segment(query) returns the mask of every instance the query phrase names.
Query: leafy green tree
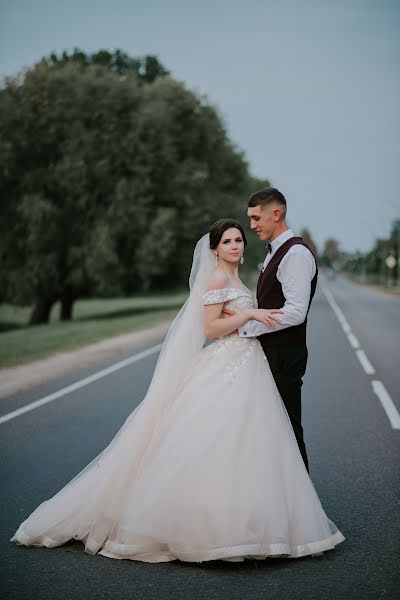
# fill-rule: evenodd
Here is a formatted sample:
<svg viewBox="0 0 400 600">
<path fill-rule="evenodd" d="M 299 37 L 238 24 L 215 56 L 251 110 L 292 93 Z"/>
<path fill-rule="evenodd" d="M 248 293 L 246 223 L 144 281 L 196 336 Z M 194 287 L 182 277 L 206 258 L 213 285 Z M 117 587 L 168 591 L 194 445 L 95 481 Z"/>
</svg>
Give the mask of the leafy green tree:
<svg viewBox="0 0 400 600">
<path fill-rule="evenodd" d="M 71 319 L 74 301 L 80 296 L 129 293 L 180 285 L 186 282 L 194 243 L 216 219 L 225 216 L 236 217 L 247 227 L 246 200 L 251 192 L 265 184 L 252 178 L 242 154 L 230 143 L 218 112 L 205 99 L 191 92 L 171 77 L 154 56 L 134 60 L 122 52 L 99 51 L 91 56 L 76 49 L 72 54 L 52 55 L 16 78 L 8 78 L 0 94 L 0 191 L 4 218 L 0 227 L 0 256 L 2 261 L 1 300 L 33 304 L 31 324 L 47 322 L 54 302 L 61 301 L 60 319 Z M 260 251 L 250 236 L 247 257 Z"/>
<path fill-rule="evenodd" d="M 122 167 L 118 164 L 121 143 L 131 125 L 131 115 L 140 102 L 140 91 L 136 76 L 123 80 L 111 71 L 97 66 L 82 67 L 76 64 L 68 64 L 61 68 L 52 68 L 42 63 L 20 78 L 9 80 L 0 95 L 0 154 L 4 155 L 2 196 L 7 218 L 4 233 L 4 266 L 7 273 L 7 297 L 15 302 L 34 303 L 31 319 L 31 324 L 47 322 L 53 304 L 59 299 L 61 303 L 61 319 L 71 318 L 73 302 L 76 298 L 95 290 L 99 272 L 92 273 L 93 260 L 89 253 L 96 247 L 91 237 L 101 228 L 103 237 L 107 226 L 107 214 Z M 113 279 L 117 278 L 119 270 L 109 271 Z M 114 242 L 109 239 L 109 251 Z M 111 259 L 103 254 L 108 264 Z M 98 254 L 96 264 L 100 267 Z"/>
</svg>

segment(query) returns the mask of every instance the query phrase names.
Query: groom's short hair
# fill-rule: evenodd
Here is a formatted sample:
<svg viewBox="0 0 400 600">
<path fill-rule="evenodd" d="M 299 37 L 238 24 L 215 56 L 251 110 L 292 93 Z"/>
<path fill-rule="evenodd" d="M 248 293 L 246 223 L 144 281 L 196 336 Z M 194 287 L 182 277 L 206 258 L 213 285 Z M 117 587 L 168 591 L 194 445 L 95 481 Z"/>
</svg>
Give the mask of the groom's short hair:
<svg viewBox="0 0 400 600">
<path fill-rule="evenodd" d="M 277 188 L 267 187 L 259 190 L 253 193 L 250 197 L 248 201 L 248 207 L 254 207 L 259 205 L 263 207 L 273 203 L 276 203 L 283 207 L 283 211 L 284 217 L 286 214 L 287 204 L 284 196 Z"/>
</svg>

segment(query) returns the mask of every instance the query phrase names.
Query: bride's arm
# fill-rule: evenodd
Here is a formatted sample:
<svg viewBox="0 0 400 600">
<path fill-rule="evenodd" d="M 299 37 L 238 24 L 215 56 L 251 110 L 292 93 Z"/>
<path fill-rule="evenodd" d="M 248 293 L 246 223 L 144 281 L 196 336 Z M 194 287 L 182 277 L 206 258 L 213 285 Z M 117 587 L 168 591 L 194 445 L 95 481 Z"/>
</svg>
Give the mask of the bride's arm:
<svg viewBox="0 0 400 600">
<path fill-rule="evenodd" d="M 216 339 L 222 336 L 227 335 L 235 331 L 249 320 L 253 318 L 252 315 L 255 309 L 249 309 L 233 316 L 225 317 L 223 315 L 223 309 L 224 303 L 217 304 L 212 304 L 205 306 L 205 317 L 204 328 L 206 339 Z"/>
<path fill-rule="evenodd" d="M 284 313 L 279 309 L 249 309 L 239 313 L 234 312 L 224 308 L 224 303 L 205 306 L 205 335 L 207 339 L 214 339 L 233 332 L 241 327 L 251 319 L 257 321 L 273 330 L 282 322 L 279 318 L 274 315 Z M 232 316 L 220 318 L 223 314 Z"/>
</svg>

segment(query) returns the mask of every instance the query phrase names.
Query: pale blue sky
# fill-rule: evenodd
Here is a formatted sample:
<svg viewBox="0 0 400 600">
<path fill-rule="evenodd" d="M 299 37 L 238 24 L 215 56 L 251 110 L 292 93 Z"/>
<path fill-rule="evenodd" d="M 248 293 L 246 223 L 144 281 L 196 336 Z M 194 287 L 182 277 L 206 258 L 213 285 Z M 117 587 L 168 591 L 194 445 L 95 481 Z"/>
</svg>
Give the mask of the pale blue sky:
<svg viewBox="0 0 400 600">
<path fill-rule="evenodd" d="M 268 177 L 286 196 L 289 208 L 289 221 L 296 231 L 306 224 L 320 246 L 326 237 L 335 236 L 345 250 L 368 249 L 376 237 L 387 237 L 392 219 L 400 216 L 400 80 L 399 75 L 400 43 L 399 38 L 400 2 L 396 0 L 250 0 L 244 2 L 221 0 L 168 0 L 112 0 L 68 0 L 0 0 L 0 75 L 12 73 L 35 62 L 52 51 L 70 50 L 76 46 L 88 51 L 121 48 L 133 56 L 155 53 L 175 77 L 209 98 L 222 114 L 231 139 L 244 151 L 252 172 L 261 177 Z"/>
</svg>

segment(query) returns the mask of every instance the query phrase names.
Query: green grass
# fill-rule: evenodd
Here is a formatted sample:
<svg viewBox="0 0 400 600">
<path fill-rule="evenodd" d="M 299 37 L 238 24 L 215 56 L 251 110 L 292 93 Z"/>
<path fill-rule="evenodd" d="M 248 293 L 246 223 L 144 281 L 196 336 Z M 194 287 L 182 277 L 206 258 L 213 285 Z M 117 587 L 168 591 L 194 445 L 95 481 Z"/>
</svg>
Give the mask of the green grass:
<svg viewBox="0 0 400 600">
<path fill-rule="evenodd" d="M 30 308 L 18 308 L 8 305 L 0 305 L 0 367 L 13 366 L 49 356 L 57 352 L 72 350 L 110 337 L 150 327 L 165 319 L 170 319 L 174 317 L 186 298 L 186 293 L 171 294 L 123 298 L 81 300 L 76 302 L 74 308 L 74 319 L 70 322 L 58 322 L 59 306 L 54 307 L 49 324 L 32 327 L 26 326 L 30 311 Z"/>
</svg>

